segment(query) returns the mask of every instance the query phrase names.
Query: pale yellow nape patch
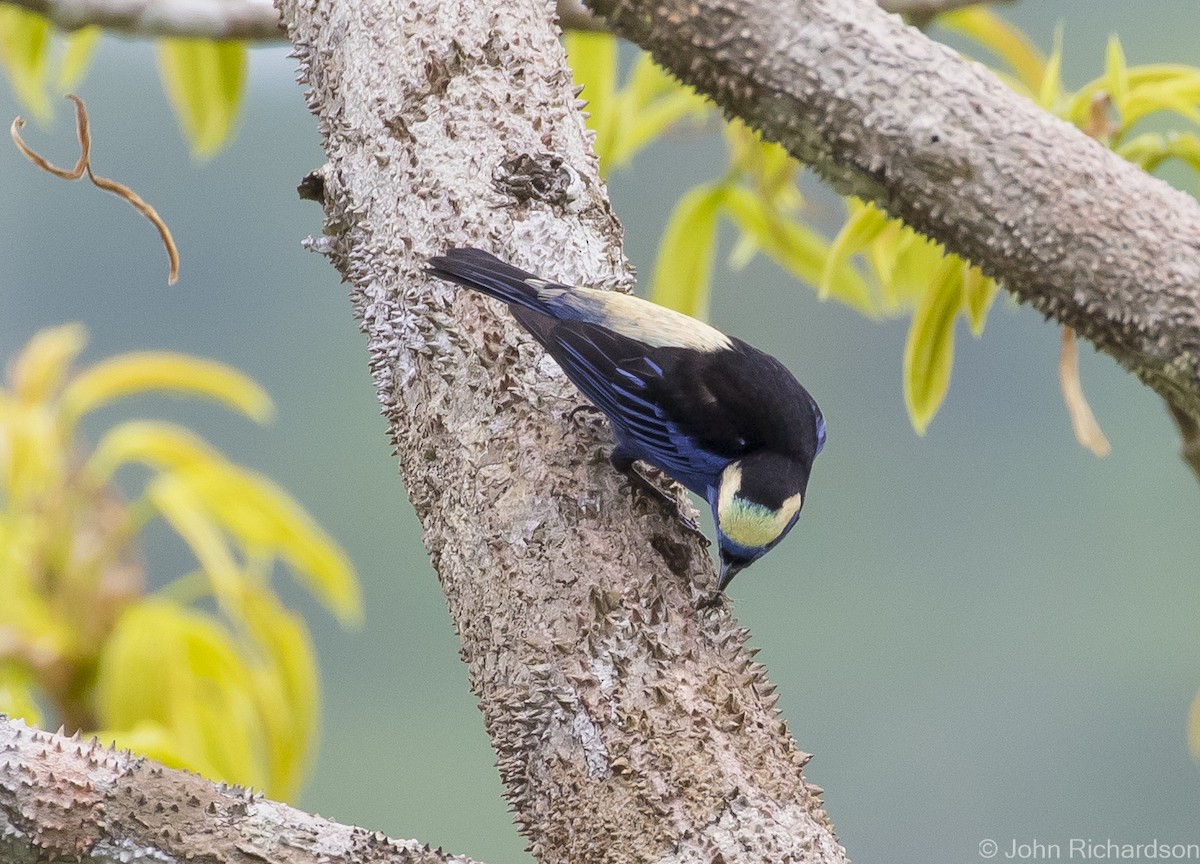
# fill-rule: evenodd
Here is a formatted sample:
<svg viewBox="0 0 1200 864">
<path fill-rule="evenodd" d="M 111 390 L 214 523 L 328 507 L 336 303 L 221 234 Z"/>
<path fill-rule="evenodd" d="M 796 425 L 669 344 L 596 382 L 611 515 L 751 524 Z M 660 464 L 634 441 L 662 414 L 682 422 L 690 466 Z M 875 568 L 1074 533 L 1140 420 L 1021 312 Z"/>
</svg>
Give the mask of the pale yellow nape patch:
<svg viewBox="0 0 1200 864">
<path fill-rule="evenodd" d="M 530 279 L 525 282 L 535 288 L 542 300 L 556 300 L 570 309 L 582 320 L 603 325 L 623 335 L 639 340 L 653 347 L 679 347 L 708 352 L 732 348 L 732 342 L 727 335 L 705 323 L 679 312 L 631 295 L 582 287 L 566 288 L 535 279 Z"/>
<path fill-rule="evenodd" d="M 802 495 L 798 493 L 786 499 L 778 510 L 773 511 L 764 506 L 742 498 L 737 494 L 741 487 L 742 473 L 739 463 L 733 463 L 724 470 L 717 504 L 717 520 L 719 529 L 732 542 L 747 548 L 761 548 L 777 540 L 790 523 L 802 505 Z"/>
</svg>

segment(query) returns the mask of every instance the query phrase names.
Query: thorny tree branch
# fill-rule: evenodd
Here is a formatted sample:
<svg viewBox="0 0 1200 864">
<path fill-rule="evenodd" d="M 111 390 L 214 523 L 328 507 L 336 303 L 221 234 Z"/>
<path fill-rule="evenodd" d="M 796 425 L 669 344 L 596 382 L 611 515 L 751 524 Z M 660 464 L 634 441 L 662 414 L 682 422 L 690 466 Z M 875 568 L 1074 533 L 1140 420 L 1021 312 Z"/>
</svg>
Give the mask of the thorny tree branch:
<svg viewBox="0 0 1200 864">
<path fill-rule="evenodd" d="M 32 729 L 0 715 L 0 860 L 8 864 L 39 864 L 50 861 L 191 861 L 254 862 L 258 864 L 319 864 L 330 861 L 354 861 L 363 864 L 475 864 L 470 859 L 431 849 L 415 841 L 394 840 L 376 832 L 340 824 L 267 799 L 250 790 L 211 783 L 196 774 L 173 769 L 87 741 Z"/>
<path fill-rule="evenodd" d="M 280 42 L 286 38 L 276 8 L 269 0 L 119 0 L 1 0 L 7 4 L 21 7 L 45 16 L 61 29 L 69 31 L 88 26 L 98 26 L 132 36 L 149 37 L 187 37 L 217 39 L 238 39 L 259 42 Z M 1005 3 L 1013 0 L 879 0 L 881 8 L 904 15 L 922 26 L 941 12 L 981 2 Z M 557 7 L 561 26 L 565 29 L 604 31 L 608 26 L 589 12 L 580 0 L 558 0 Z"/>
<path fill-rule="evenodd" d="M 1020 298 L 1110 354 L 1166 400 L 1176 414 L 1200 418 L 1200 203 L 1148 174 L 1010 90 L 980 64 L 971 63 L 865 0 L 809 0 L 780 17 L 772 0 L 588 0 L 617 32 L 648 50 L 664 66 L 824 175 L 839 192 L 868 199 L 982 268 Z"/>
<path fill-rule="evenodd" d="M 922 28 L 927 26 L 940 14 L 973 5 L 1006 4 L 1015 0 L 875 0 L 881 8 L 890 13 L 902 15 L 909 23 Z M 594 15 L 584 4 L 583 0 L 557 0 L 556 6 L 560 25 L 565 30 L 578 30 L 600 32 L 607 32 L 610 28 L 605 20 Z"/>
</svg>

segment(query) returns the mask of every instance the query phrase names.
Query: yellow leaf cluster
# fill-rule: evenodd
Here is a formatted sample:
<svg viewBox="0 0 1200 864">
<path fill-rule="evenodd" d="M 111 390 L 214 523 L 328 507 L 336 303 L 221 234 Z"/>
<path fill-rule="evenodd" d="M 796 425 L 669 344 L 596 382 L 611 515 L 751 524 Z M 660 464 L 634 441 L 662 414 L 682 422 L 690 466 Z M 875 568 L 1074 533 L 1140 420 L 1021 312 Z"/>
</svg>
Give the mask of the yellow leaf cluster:
<svg viewBox="0 0 1200 864">
<path fill-rule="evenodd" d="M 1191 131 L 1147 132 L 1136 134 L 1135 125 L 1156 112 L 1170 114 L 1192 123 L 1200 123 L 1200 69 L 1178 65 L 1128 66 L 1118 38 L 1109 39 L 1104 74 L 1073 93 L 1064 92 L 1062 81 L 1062 32 L 1056 33 L 1052 55 L 1044 56 L 1025 35 L 988 9 L 976 6 L 945 14 L 938 23 L 969 39 L 998 60 L 1000 76 L 1012 86 L 1150 172 L 1169 160 L 1179 160 L 1200 175 L 1200 136 Z M 979 271 L 869 205 L 847 201 L 847 220 L 832 244 L 827 266 L 831 269 L 847 266 L 855 256 L 861 259 L 879 295 L 879 310 L 887 315 L 913 310 L 905 352 L 903 379 L 906 404 L 915 430 L 923 432 L 945 398 L 952 366 L 954 313 L 962 312 L 976 337 L 981 334 L 989 309 L 998 292 L 998 285 Z M 1064 391 L 1077 438 L 1096 453 L 1106 450 L 1089 443 L 1102 438 L 1075 378 L 1064 372 Z"/>
<path fill-rule="evenodd" d="M 620 84 L 618 39 L 608 33 L 572 32 L 564 36 L 564 46 L 574 73 L 574 84 L 583 88 L 582 95 L 587 101 L 588 127 L 595 134 L 594 146 L 603 174 L 613 167 L 627 165 L 636 153 L 681 121 L 703 122 L 708 117 L 708 107 L 703 97 L 676 82 L 644 53 L 640 53 L 624 85 Z"/>
<path fill-rule="evenodd" d="M 225 364 L 162 351 L 122 354 L 78 371 L 72 368 L 87 339 L 82 326 L 69 325 L 40 332 L 11 364 L 7 382 L 0 390 L 0 597 L 0 710 L 33 719 L 51 713 L 69 728 L 92 732 L 170 763 L 286 797 L 297 791 L 315 735 L 318 698 L 315 657 L 303 621 L 281 605 L 269 583 L 276 562 L 282 562 L 345 623 L 360 616 L 357 581 L 344 553 L 291 497 L 264 477 L 230 462 L 191 431 L 162 421 L 128 420 L 109 428 L 89 451 L 77 432 L 81 418 L 126 397 L 155 392 L 208 399 L 260 421 L 271 415 L 271 400 L 255 382 Z M 197 567 L 157 594 L 147 595 L 137 535 L 155 518 L 161 518 L 186 542 Z M 121 470 L 146 477 L 132 501 L 114 481 Z M 214 598 L 216 611 L 194 604 L 208 597 Z"/>
<path fill-rule="evenodd" d="M 701 185 L 685 193 L 672 212 L 659 247 L 649 294 L 657 302 L 700 318 L 707 314 L 721 216 L 738 228 L 738 239 L 729 259 L 732 266 L 743 267 L 760 251 L 797 278 L 816 284 L 826 272 L 824 296 L 839 300 L 867 315 L 876 313 L 864 279 L 850 266 L 827 267 L 828 243 L 800 218 L 804 203 L 797 186 L 800 168 L 781 146 L 767 142 L 740 122 L 725 126 L 729 157 L 729 170 L 720 181 Z M 595 136 L 594 145 L 603 172 L 628 163 L 640 150 L 686 120 L 699 125 L 713 116 L 706 100 L 668 75 L 643 52 L 639 52 L 623 85 L 620 81 L 619 41 L 609 34 L 572 32 L 563 37 L 568 57 L 589 109 L 588 124 Z"/>
<path fill-rule="evenodd" d="M 672 212 L 658 250 L 649 296 L 655 301 L 701 318 L 707 313 L 720 217 L 725 216 L 739 231 L 729 264 L 740 268 L 761 251 L 800 280 L 816 286 L 821 297 L 835 299 L 868 316 L 912 315 L 902 370 L 905 400 L 914 428 L 923 433 L 946 396 L 953 360 L 955 319 L 960 312 L 974 335 L 980 336 L 1000 286 L 982 272 L 868 204 L 848 199 L 846 222 L 830 244 L 805 223 L 797 180 L 800 169 L 784 150 L 735 121 L 725 125 L 730 164 L 724 177 L 686 191 Z M 1058 31 L 1051 56 L 1044 55 L 1025 34 L 984 6 L 971 6 L 941 15 L 937 23 L 971 42 L 994 60 L 997 73 L 1014 88 L 1080 127 L 1148 171 L 1175 160 L 1200 173 L 1200 135 L 1193 131 L 1137 132 L 1133 127 L 1152 114 L 1169 113 L 1192 123 L 1200 123 L 1200 69 L 1179 65 L 1128 66 L 1116 36 L 1109 40 L 1104 74 L 1074 93 L 1065 93 L 1062 84 L 1062 33 Z M 655 66 L 646 53 L 638 54 L 626 84 L 620 85 L 617 39 L 601 33 L 573 33 L 564 38 L 577 83 L 584 86 L 602 167 L 624 164 L 643 147 L 685 118 L 700 122 L 708 115 L 704 101 Z M 1071 416 L 1077 428 L 1080 411 L 1072 409 Z"/>
</svg>

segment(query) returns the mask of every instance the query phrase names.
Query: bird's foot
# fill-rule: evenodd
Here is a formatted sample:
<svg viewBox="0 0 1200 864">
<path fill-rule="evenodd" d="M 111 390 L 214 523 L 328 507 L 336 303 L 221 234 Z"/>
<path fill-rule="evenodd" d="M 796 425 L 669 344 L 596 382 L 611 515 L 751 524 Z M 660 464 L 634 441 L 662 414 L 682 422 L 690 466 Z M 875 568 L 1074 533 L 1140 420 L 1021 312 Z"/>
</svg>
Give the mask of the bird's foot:
<svg viewBox="0 0 1200 864">
<path fill-rule="evenodd" d="M 711 544 L 695 521 L 683 511 L 675 497 L 656 485 L 635 468 L 632 461 L 614 455 L 611 460 L 614 467 L 628 478 L 635 498 L 643 497 L 655 502 L 670 516 L 678 520 L 688 532 L 698 537 L 706 548 Z"/>
<path fill-rule="evenodd" d="M 695 605 L 696 609 L 702 611 L 727 607 L 729 603 L 729 598 L 721 589 L 715 589 L 714 590 L 702 592 L 696 600 Z"/>
</svg>

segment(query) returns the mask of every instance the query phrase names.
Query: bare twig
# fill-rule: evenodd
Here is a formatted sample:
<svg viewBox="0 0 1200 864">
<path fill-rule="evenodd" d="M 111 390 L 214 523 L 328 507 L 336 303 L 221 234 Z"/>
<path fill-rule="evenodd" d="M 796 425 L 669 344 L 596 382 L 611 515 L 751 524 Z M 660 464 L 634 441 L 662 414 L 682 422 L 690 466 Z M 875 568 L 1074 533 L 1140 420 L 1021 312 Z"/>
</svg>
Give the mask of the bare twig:
<svg viewBox="0 0 1200 864">
<path fill-rule="evenodd" d="M 168 284 L 173 284 L 178 280 L 180 260 L 178 250 L 168 226 L 153 207 L 141 198 L 132 188 L 113 180 L 95 175 L 90 162 L 90 149 L 91 145 L 89 119 L 83 101 L 72 93 L 66 97 L 75 103 L 77 135 L 81 151 L 79 159 L 73 168 L 68 170 L 54 165 L 34 151 L 24 142 L 19 132 L 25 121 L 20 117 L 15 118 L 10 128 L 11 137 L 20 151 L 40 169 L 62 179 L 77 180 L 86 172 L 91 182 L 97 187 L 114 194 L 126 201 L 152 223 L 160 235 L 169 259 L 169 269 Z"/>
</svg>

